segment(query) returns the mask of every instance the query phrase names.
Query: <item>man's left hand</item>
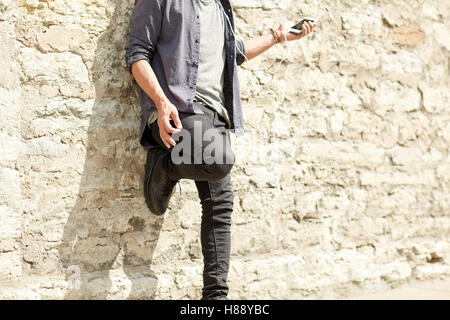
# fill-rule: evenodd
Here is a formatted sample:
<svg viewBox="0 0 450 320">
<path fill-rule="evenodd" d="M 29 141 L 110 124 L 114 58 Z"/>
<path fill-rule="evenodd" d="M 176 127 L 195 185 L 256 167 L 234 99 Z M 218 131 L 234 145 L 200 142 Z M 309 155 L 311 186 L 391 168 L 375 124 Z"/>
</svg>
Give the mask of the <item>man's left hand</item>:
<svg viewBox="0 0 450 320">
<path fill-rule="evenodd" d="M 313 30 L 317 25 L 316 23 L 308 22 L 303 23 L 302 30 L 303 30 L 301 34 L 295 34 L 291 32 L 288 31 L 291 27 L 301 20 L 302 19 L 297 19 L 297 20 L 290 22 L 288 22 L 281 24 L 277 30 L 278 36 L 281 41 L 282 42 L 286 40 L 287 37 L 287 41 L 291 41 L 300 39 L 306 36 L 313 31 Z M 286 33 L 286 39 L 285 36 L 285 31 Z"/>
</svg>

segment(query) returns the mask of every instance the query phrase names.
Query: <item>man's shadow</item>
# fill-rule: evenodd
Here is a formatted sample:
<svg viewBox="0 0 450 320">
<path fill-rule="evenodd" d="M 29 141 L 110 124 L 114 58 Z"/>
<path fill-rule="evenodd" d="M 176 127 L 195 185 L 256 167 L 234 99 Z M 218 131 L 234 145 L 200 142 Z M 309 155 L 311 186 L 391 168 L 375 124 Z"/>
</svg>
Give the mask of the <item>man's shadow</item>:
<svg viewBox="0 0 450 320">
<path fill-rule="evenodd" d="M 63 239 L 58 249 L 62 269 L 66 272 L 68 287 L 65 299 L 104 299 L 109 298 L 132 299 L 148 299 L 154 297 L 157 286 L 157 280 L 151 268 L 154 250 L 160 234 L 163 218 L 152 215 L 145 204 L 143 197 L 143 180 L 146 151 L 140 145 L 138 139 L 140 120 L 140 110 L 134 83 L 124 63 L 124 48 L 128 40 L 129 20 L 134 1 L 110 0 L 109 4 L 115 8 L 110 19 L 110 24 L 98 39 L 93 64 L 89 71 L 95 86 L 95 100 L 90 118 L 86 139 L 80 143 L 85 150 L 85 159 L 79 158 L 71 161 L 84 161 L 83 171 L 75 174 L 81 174 L 77 199 L 64 228 Z"/>
</svg>

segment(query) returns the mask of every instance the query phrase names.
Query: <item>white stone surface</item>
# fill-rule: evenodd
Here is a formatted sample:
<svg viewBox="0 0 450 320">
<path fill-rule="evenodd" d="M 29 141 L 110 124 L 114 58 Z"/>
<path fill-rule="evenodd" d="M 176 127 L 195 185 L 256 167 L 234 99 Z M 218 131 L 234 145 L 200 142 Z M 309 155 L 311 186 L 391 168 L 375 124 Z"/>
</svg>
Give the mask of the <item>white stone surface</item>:
<svg viewBox="0 0 450 320">
<path fill-rule="evenodd" d="M 335 298 L 397 286 L 408 281 L 450 277 L 450 203 L 449 32 L 450 6 L 446 0 L 417 2 L 412 0 L 384 1 L 312 1 L 234 0 L 238 37 L 244 40 L 268 32 L 268 27 L 303 15 L 319 18 L 318 29 L 298 42 L 277 46 L 239 68 L 246 128 L 245 136 L 232 139 L 237 162 L 231 174 L 235 199 L 232 220 L 232 253 L 229 280 L 231 299 L 272 299 Z M 163 218 L 149 213 L 142 195 L 146 151 L 139 144 L 140 109 L 133 80 L 125 65 L 124 48 L 128 41 L 129 19 L 134 1 L 0 0 L 0 295 L 0 299 L 199 299 L 202 285 L 202 258 L 200 240 L 201 208 L 194 182 L 181 181 Z M 288 58 L 273 75 L 264 68 L 273 68 L 284 56 Z"/>
</svg>

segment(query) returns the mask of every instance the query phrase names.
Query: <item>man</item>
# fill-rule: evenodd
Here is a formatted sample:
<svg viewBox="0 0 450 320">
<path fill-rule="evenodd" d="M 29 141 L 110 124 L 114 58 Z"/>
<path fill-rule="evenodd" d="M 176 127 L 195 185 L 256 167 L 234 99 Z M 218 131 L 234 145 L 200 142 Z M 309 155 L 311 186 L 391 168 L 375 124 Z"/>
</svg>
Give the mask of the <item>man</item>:
<svg viewBox="0 0 450 320">
<path fill-rule="evenodd" d="M 237 136 L 244 133 L 237 66 L 259 55 L 277 43 L 299 39 L 311 32 L 315 24 L 304 24 L 302 35 L 285 32 L 294 22 L 281 24 L 278 29 L 262 36 L 245 42 L 235 39 L 233 13 L 230 0 L 137 0 L 132 13 L 130 40 L 126 48 L 126 62 L 137 83 L 142 112 L 140 142 L 143 147 L 148 148 L 144 185 L 144 196 L 151 212 L 160 216 L 165 212 L 176 183 L 181 179 L 191 179 L 195 181 L 202 207 L 201 240 L 204 262 L 202 299 L 226 299 L 228 293 L 227 278 L 229 268 L 231 215 L 233 207 L 233 195 L 230 183 L 230 171 L 234 163 L 234 155 L 231 149 L 229 132 L 233 131 Z M 213 136 L 216 140 L 210 154 L 205 153 Z M 183 148 L 178 148 L 177 143 L 183 144 Z"/>
</svg>

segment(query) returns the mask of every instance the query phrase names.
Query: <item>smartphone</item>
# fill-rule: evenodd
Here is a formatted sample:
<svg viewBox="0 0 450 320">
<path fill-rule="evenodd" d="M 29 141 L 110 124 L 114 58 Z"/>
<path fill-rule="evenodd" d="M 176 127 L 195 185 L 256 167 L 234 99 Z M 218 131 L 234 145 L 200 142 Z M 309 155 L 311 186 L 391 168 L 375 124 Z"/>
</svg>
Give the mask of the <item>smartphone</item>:
<svg viewBox="0 0 450 320">
<path fill-rule="evenodd" d="M 318 20 L 317 19 L 308 17 L 306 17 L 302 19 L 288 30 L 289 32 L 297 34 L 301 34 L 303 32 L 302 27 L 305 22 L 310 22 L 314 23 Z"/>
</svg>

